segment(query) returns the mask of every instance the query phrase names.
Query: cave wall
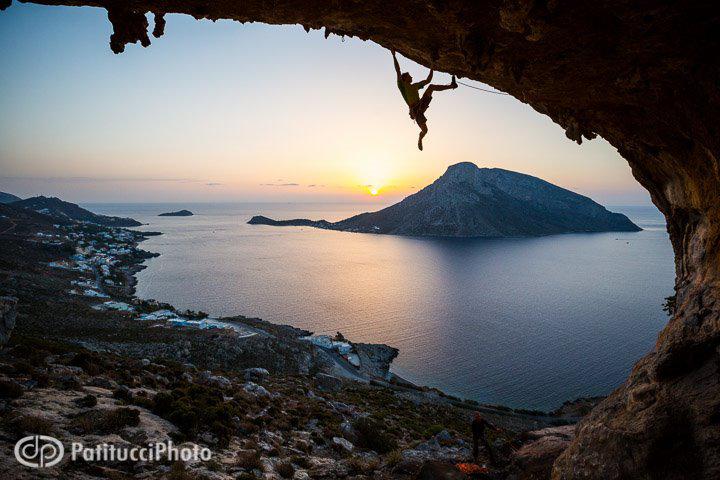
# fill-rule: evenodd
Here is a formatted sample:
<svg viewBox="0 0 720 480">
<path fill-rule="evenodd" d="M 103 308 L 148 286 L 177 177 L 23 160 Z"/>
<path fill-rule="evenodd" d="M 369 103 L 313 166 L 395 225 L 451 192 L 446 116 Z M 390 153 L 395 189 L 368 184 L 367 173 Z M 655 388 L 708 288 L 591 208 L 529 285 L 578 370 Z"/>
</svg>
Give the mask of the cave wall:
<svg viewBox="0 0 720 480">
<path fill-rule="evenodd" d="M 146 12 L 154 13 L 153 37 L 161 37 L 165 28 L 165 13 L 180 13 L 213 20 L 223 19 L 274 24 L 301 24 L 307 29 L 325 28 L 326 34 L 355 36 L 394 49 L 422 65 L 489 84 L 518 98 L 562 127 L 568 138 L 579 143 L 600 135 L 616 147 L 632 168 L 633 175 L 650 193 L 653 201 L 665 215 L 675 254 L 677 310 L 658 338 L 655 349 L 637 363 L 627 381 L 580 423 L 576 440 L 556 462 L 553 478 L 720 478 L 720 224 L 720 138 L 717 133 L 720 111 L 720 11 L 717 1 L 607 0 L 585 1 L 565 0 L 246 0 L 36 0 L 36 4 L 105 7 L 114 30 L 109 44 L 115 53 L 122 52 L 126 44 L 138 42 L 147 47 L 151 43 Z M 9 0 L 0 0 L 0 8 L 9 6 Z"/>
</svg>

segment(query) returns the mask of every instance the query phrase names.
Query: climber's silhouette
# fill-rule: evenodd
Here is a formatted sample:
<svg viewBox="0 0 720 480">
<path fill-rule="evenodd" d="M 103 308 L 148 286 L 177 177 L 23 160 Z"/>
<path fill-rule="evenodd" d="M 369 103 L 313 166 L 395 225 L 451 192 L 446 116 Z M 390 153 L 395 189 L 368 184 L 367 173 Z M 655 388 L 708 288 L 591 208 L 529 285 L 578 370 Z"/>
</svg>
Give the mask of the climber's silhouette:
<svg viewBox="0 0 720 480">
<path fill-rule="evenodd" d="M 425 113 L 432 99 L 432 92 L 458 88 L 454 74 L 450 84 L 446 85 L 429 85 L 420 98 L 419 91 L 430 83 L 435 72 L 431 69 L 427 78 L 423 81 L 413 83 L 411 75 L 406 72 L 402 73 L 397 59 L 395 50 L 392 50 L 393 59 L 397 77 L 397 84 L 403 97 L 409 108 L 409 116 L 417 123 L 421 130 L 418 141 L 418 147 L 422 152 L 423 148 L 422 141 L 428 131 Z"/>
</svg>

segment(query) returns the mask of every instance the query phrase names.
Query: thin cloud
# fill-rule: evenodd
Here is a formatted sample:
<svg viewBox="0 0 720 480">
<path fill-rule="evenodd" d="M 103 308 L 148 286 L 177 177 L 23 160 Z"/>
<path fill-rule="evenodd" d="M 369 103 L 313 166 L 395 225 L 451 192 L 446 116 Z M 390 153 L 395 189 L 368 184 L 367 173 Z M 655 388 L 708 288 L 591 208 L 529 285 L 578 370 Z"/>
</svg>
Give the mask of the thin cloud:
<svg viewBox="0 0 720 480">
<path fill-rule="evenodd" d="M 264 186 L 285 187 L 292 187 L 299 186 L 299 184 L 297 183 L 284 183 L 280 184 L 274 183 L 265 183 L 259 185 Z"/>
<path fill-rule="evenodd" d="M 365 185 L 359 185 L 359 187 L 369 188 L 373 187 L 377 187 L 385 189 L 385 190 L 390 189 L 399 188 L 395 185 L 379 185 L 371 184 L 367 184 Z M 412 187 L 410 188 L 414 188 L 416 187 Z"/>
<path fill-rule="evenodd" d="M 223 185 L 222 183 L 210 182 L 205 184 L 207 185 L 205 186 L 219 186 Z"/>
<path fill-rule="evenodd" d="M 117 182 L 162 182 L 185 183 L 190 183 L 199 182 L 200 180 L 189 179 L 185 178 L 148 178 L 126 177 L 82 177 L 78 176 L 72 177 L 52 177 L 30 176 L 0 176 L 0 180 L 27 180 L 51 182 L 82 183 Z"/>
</svg>

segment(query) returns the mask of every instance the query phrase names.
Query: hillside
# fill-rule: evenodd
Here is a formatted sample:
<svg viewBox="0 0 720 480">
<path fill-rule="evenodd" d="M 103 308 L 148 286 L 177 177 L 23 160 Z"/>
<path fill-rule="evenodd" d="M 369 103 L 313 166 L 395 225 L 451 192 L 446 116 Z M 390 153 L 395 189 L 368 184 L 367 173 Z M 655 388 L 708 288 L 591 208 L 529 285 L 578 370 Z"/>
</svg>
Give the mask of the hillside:
<svg viewBox="0 0 720 480">
<path fill-rule="evenodd" d="M 11 205 L 15 207 L 20 207 L 28 209 L 63 220 L 72 220 L 96 224 L 109 227 L 131 227 L 143 225 L 134 219 L 95 214 L 75 204 L 63 201 L 54 197 L 50 197 L 38 196 L 14 202 Z"/>
<path fill-rule="evenodd" d="M 5 204 L 14 202 L 22 200 L 21 199 L 21 198 L 9 193 L 4 192 L 0 192 L 0 204 Z"/>
<path fill-rule="evenodd" d="M 546 468 L 572 438 L 578 405 L 571 403 L 551 414 L 484 405 L 406 382 L 388 370 L 398 351 L 390 346 L 352 342 L 340 334 L 326 341 L 355 351 L 359 366 L 349 362 L 350 355 L 323 342 L 308 341 L 309 331 L 241 316 L 196 320 L 202 313 L 179 310 L 167 304 L 134 296 L 135 275 L 151 254 L 138 248 L 146 233 L 67 221 L 65 225 L 46 223 L 51 217 L 30 210 L 0 205 L 0 212 L 13 228 L 8 232 L 0 231 L 0 347 L 0 400 L 3 415 L 0 424 L 0 452 L 12 452 L 19 438 L 47 433 L 67 445 L 82 444 L 92 449 L 118 444 L 123 449 L 147 448 L 148 443 L 198 446 L 211 450 L 210 461 L 79 461 L 68 460 L 47 468 L 41 478 L 82 479 L 320 479 L 373 479 L 458 478 L 454 464 L 471 459 L 470 421 L 477 410 L 494 426 L 493 445 L 499 464 L 483 478 L 521 478 L 523 470 Z M 10 453 L 0 456 L 0 472 L 6 472 L 3 478 L 38 479 Z M 441 461 L 454 477 L 422 477 L 418 472 Z M 486 464 L 490 455 L 482 449 L 478 461 Z M 91 269 L 101 261 L 109 269 Z"/>
<path fill-rule="evenodd" d="M 497 168 L 479 168 L 471 163 L 465 162 L 450 166 L 444 174 L 430 185 L 396 204 L 376 212 L 360 214 L 335 223 L 302 219 L 277 221 L 258 216 L 252 218 L 249 223 L 272 225 L 299 225 L 345 231 L 420 236 L 469 237 L 500 237 L 537 236 L 564 233 L 618 231 L 637 231 L 642 230 L 622 214 L 611 212 L 591 199 L 532 176 Z"/>
</svg>

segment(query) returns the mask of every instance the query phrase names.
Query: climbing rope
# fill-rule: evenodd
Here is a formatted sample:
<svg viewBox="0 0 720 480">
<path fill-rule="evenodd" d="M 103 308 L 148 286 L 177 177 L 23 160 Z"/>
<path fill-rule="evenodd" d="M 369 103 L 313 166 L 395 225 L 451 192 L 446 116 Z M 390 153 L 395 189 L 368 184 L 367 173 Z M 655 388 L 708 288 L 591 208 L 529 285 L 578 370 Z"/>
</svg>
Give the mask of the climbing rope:
<svg viewBox="0 0 720 480">
<path fill-rule="evenodd" d="M 467 84 L 463 82 L 457 81 L 458 84 L 474 89 L 482 91 L 499 95 L 509 95 L 508 93 L 491 90 Z"/>
</svg>

